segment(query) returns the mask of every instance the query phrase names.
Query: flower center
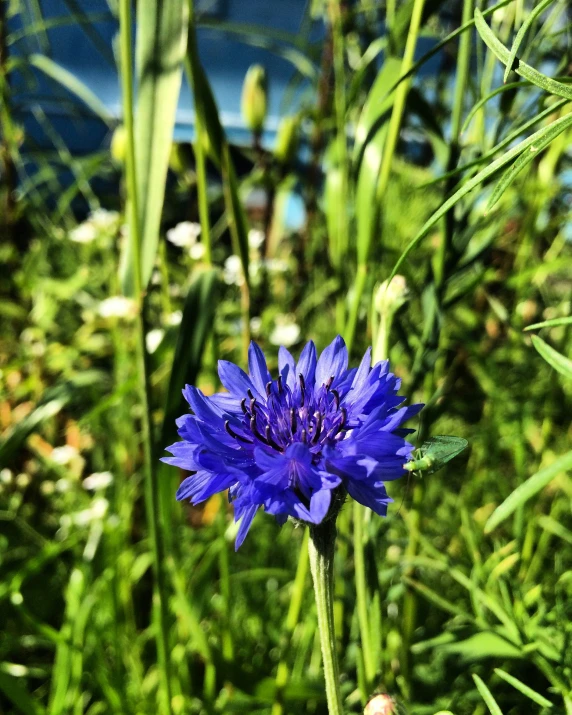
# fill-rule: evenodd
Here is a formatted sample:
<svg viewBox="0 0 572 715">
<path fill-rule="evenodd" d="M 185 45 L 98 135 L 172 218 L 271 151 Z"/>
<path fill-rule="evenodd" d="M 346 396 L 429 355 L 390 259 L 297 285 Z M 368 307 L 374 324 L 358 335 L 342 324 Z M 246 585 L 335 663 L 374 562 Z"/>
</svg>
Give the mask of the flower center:
<svg viewBox="0 0 572 715">
<path fill-rule="evenodd" d="M 347 428 L 347 409 L 341 405 L 340 395 L 337 390 L 332 388 L 333 376 L 318 389 L 308 389 L 301 373 L 294 390 L 283 384 L 281 376 L 275 381 L 269 381 L 266 386 L 266 402 L 258 401 L 250 389 L 241 403 L 243 418 L 241 431 L 231 426 L 228 420 L 225 424 L 225 429 L 234 438 L 245 443 L 256 444 L 261 443 L 283 453 L 289 445 L 298 442 L 306 444 L 317 457 L 325 444 L 342 439 Z"/>
</svg>

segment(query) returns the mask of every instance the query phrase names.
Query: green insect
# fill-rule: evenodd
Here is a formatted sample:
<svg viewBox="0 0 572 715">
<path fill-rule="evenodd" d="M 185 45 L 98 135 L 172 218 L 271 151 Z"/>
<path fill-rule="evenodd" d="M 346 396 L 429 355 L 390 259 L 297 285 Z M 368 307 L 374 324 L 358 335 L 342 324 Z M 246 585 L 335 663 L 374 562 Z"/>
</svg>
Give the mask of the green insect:
<svg viewBox="0 0 572 715">
<path fill-rule="evenodd" d="M 417 472 L 424 473 L 428 475 L 435 473 L 451 460 L 461 453 L 467 447 L 468 443 L 464 438 L 449 436 L 434 436 L 415 451 L 415 458 L 404 465 L 404 469 L 410 472 Z"/>
</svg>

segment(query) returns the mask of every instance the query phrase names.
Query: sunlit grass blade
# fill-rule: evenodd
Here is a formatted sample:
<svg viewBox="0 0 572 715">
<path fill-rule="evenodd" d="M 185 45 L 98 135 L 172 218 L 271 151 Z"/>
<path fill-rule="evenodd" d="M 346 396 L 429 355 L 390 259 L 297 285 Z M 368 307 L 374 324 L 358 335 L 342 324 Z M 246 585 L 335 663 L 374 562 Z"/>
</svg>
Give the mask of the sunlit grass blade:
<svg viewBox="0 0 572 715">
<path fill-rule="evenodd" d="M 572 101 L 572 88 L 560 82 L 548 77 L 522 61 L 518 61 L 514 67 L 511 67 L 516 73 L 522 76 L 533 84 L 547 92 L 567 99 Z M 477 9 L 475 9 L 475 25 L 484 42 L 500 61 L 507 65 L 510 58 L 510 52 L 498 39 L 485 21 L 482 13 Z"/>
<path fill-rule="evenodd" d="M 479 676 L 474 673 L 472 676 L 476 686 L 487 707 L 492 715 L 503 715 L 502 711 L 488 688 Z"/>
<path fill-rule="evenodd" d="M 516 678 L 500 668 L 495 668 L 495 673 L 504 680 L 527 697 L 542 707 L 547 708 L 553 707 L 552 703 L 534 690 Z"/>
<path fill-rule="evenodd" d="M 572 316 L 568 316 L 570 317 L 565 317 L 552 319 L 530 325 L 524 328 L 525 331 L 527 331 L 539 329 L 559 326 L 564 325 L 568 325 L 572 324 Z"/>
<path fill-rule="evenodd" d="M 572 361 L 557 351 L 536 335 L 532 335 L 531 338 L 534 346 L 537 351 L 550 366 L 567 378 L 572 379 Z"/>
<path fill-rule="evenodd" d="M 527 32 L 534 22 L 555 0 L 541 0 L 541 2 L 532 9 L 525 19 L 518 32 L 515 38 L 508 57 L 503 79 L 506 84 L 506 82 L 515 62 L 519 48 L 522 43 Z"/>
<path fill-rule="evenodd" d="M 30 64 L 58 83 L 65 89 L 77 97 L 99 117 L 107 124 L 110 125 L 114 118 L 105 105 L 94 92 L 75 75 L 63 67 L 47 56 L 39 54 L 32 54 L 26 59 Z"/>
<path fill-rule="evenodd" d="M 516 488 L 503 503 L 498 506 L 489 518 L 485 526 L 485 533 L 489 533 L 492 531 L 512 514 L 518 508 L 548 485 L 553 479 L 561 473 L 572 469 L 572 451 L 556 459 L 553 463 L 539 471 Z"/>
<path fill-rule="evenodd" d="M 135 151 L 137 163 L 137 204 L 139 229 L 141 233 L 141 288 L 145 289 L 149 281 L 155 260 L 157 251 L 166 180 L 187 42 L 188 8 L 186 0 L 172 0 L 168 2 L 150 0 L 139 4 L 136 41 L 136 58 L 137 92 L 134 135 Z M 123 261 L 122 283 L 126 295 L 132 295 L 135 287 L 133 257 L 128 249 Z"/>
<path fill-rule="evenodd" d="M 488 202 L 486 211 L 488 212 L 498 201 L 503 194 L 515 180 L 519 173 L 535 160 L 540 153 L 549 146 L 550 143 L 566 129 L 566 127 L 559 126 L 555 128 L 550 124 L 543 136 L 539 138 L 538 142 L 531 146 L 517 158 L 513 165 L 505 172 L 497 184 Z"/>
</svg>

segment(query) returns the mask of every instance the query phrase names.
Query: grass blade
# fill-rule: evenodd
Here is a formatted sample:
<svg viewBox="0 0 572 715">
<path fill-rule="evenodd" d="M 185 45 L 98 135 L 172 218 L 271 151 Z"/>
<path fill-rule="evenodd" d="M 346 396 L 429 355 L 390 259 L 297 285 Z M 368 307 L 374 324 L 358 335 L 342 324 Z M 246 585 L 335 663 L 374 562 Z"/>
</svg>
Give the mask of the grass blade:
<svg viewBox="0 0 572 715">
<path fill-rule="evenodd" d="M 523 330 L 528 331 L 538 329 L 572 324 L 572 316 L 567 317 L 557 318 L 537 323 L 528 326 Z"/>
<path fill-rule="evenodd" d="M 515 62 L 519 48 L 528 30 L 539 15 L 556 0 L 542 0 L 537 6 L 533 8 L 521 26 L 515 38 L 512 46 L 510 52 L 505 70 L 503 81 L 506 83 L 511 70 Z"/>
<path fill-rule="evenodd" d="M 476 686 L 480 694 L 492 715 L 503 715 L 500 708 L 489 689 L 478 675 L 474 674 L 472 676 Z"/>
<path fill-rule="evenodd" d="M 149 281 L 157 251 L 166 180 L 178 101 L 182 78 L 183 61 L 186 51 L 188 20 L 188 6 L 186 0 L 173 0 L 164 3 L 158 0 L 139 3 L 136 44 L 137 94 L 134 137 L 137 166 L 137 188 L 138 222 L 141 233 L 141 286 L 144 290 Z M 123 260 L 122 281 L 124 293 L 132 296 L 134 291 L 133 258 L 128 248 Z"/>
<path fill-rule="evenodd" d="M 530 498 L 539 492 L 551 482 L 560 473 L 572 469 L 572 450 L 556 460 L 550 465 L 539 471 L 516 488 L 503 503 L 498 506 L 489 518 L 485 526 L 484 532 L 488 534 L 492 531 Z"/>
<path fill-rule="evenodd" d="M 572 380 L 572 361 L 561 354 L 536 335 L 532 335 L 531 338 L 534 346 L 537 351 L 551 367 L 566 377 Z"/>
<path fill-rule="evenodd" d="M 515 72 L 543 90 L 550 93 L 567 99 L 572 100 L 572 88 L 545 75 L 518 59 L 515 66 L 509 65 Z M 508 66 L 510 56 L 510 52 L 498 39 L 487 24 L 481 12 L 477 8 L 475 11 L 475 25 L 481 37 L 485 43 L 501 62 Z"/>
<path fill-rule="evenodd" d="M 58 83 L 65 89 L 77 97 L 99 117 L 108 125 L 112 122 L 113 117 L 107 108 L 93 92 L 80 80 L 72 73 L 48 57 L 40 54 L 33 54 L 28 57 L 28 62 L 33 66 Z"/>
<path fill-rule="evenodd" d="M 554 707 L 551 702 L 516 678 L 507 673 L 503 670 L 497 667 L 494 672 L 500 677 L 519 691 L 524 695 L 542 707 L 549 708 Z"/>
</svg>

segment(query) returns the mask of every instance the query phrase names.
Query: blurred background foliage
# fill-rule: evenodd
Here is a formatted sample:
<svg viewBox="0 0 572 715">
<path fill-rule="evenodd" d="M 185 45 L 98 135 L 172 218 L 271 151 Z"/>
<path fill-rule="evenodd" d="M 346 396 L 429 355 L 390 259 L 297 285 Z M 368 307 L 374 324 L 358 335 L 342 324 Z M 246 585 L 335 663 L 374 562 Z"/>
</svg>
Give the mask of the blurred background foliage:
<svg viewBox="0 0 572 715">
<path fill-rule="evenodd" d="M 462 0 L 315 0 L 307 3 L 298 34 L 233 22 L 219 26 L 239 43 L 265 48 L 293 65 L 277 127 L 268 132 L 268 97 L 274 76 L 259 65 L 249 69 L 242 91 L 243 142 L 231 137 L 203 67 L 197 29 L 216 26 L 207 8 L 187 0 L 110 0 L 102 16 L 85 3 L 67 0 L 60 14 L 46 14 L 42 0 L 0 0 L 1 254 L 0 293 L 0 711 L 8 713 L 326 713 L 320 654 L 303 531 L 260 514 L 240 553 L 232 551 L 236 527 L 224 497 L 196 507 L 173 502 L 180 474 L 158 462 L 163 447 L 175 438 L 174 418 L 185 410 L 179 391 L 186 381 L 215 391 L 217 358 L 242 362 L 251 336 L 261 343 L 275 369 L 278 344 L 297 350 L 310 337 L 322 347 L 340 331 L 357 359 L 369 343 L 389 358 L 408 398 L 426 403 L 413 441 L 444 433 L 468 438 L 471 449 L 436 475 L 391 484 L 394 507 L 383 521 L 347 504 L 339 519 L 336 619 L 346 711 L 360 713 L 376 687 L 392 695 L 397 707 L 416 714 L 572 713 L 572 540 L 570 303 L 572 294 L 571 10 L 564 0 Z M 99 94 L 53 58 L 54 28 L 77 24 L 122 81 L 122 111 L 112 111 Z M 71 112 L 75 132 L 103 137 L 97 148 L 79 152 L 52 120 L 54 107 Z M 181 84 L 193 95 L 193 133 L 183 141 L 172 141 Z M 96 27 L 103 20 L 112 28 L 113 44 L 103 42 Z M 398 272 L 387 293 L 379 285 Z"/>
</svg>

